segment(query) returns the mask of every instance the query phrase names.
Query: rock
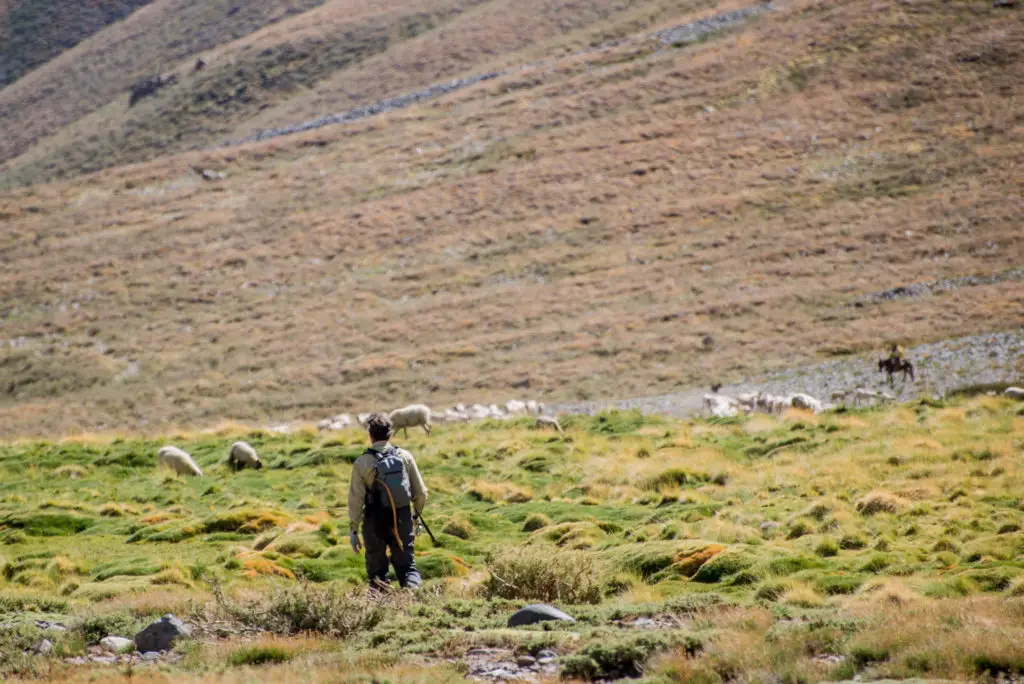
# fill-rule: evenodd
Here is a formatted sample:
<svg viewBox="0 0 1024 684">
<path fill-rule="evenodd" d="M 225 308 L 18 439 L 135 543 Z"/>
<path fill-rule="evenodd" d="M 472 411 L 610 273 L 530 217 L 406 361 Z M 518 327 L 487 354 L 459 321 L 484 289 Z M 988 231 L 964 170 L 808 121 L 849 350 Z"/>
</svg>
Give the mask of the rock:
<svg viewBox="0 0 1024 684">
<path fill-rule="evenodd" d="M 575 619 L 563 612 L 551 606 L 542 604 L 534 604 L 524 607 L 518 611 L 509 618 L 507 625 L 511 627 L 523 626 L 545 621 L 558 621 L 575 622 Z"/>
<path fill-rule="evenodd" d="M 760 524 L 760 529 L 763 533 L 772 532 L 779 528 L 780 524 L 774 521 L 765 521 Z"/>
<path fill-rule="evenodd" d="M 160 620 L 151 624 L 135 635 L 134 642 L 139 651 L 144 653 L 149 652 L 169 650 L 176 639 L 191 636 L 191 629 L 172 614 L 164 615 Z"/>
<path fill-rule="evenodd" d="M 50 653 L 53 649 L 53 643 L 48 639 L 43 639 L 33 647 L 33 651 L 37 654 L 46 654 Z"/>
<path fill-rule="evenodd" d="M 132 640 L 123 637 L 110 635 L 104 638 L 98 644 L 105 650 L 114 653 L 118 653 L 134 645 Z"/>
<path fill-rule="evenodd" d="M 532 656 L 528 655 L 521 655 L 517 657 L 516 662 L 517 666 L 524 668 L 532 667 L 536 662 L 536 658 Z"/>
<path fill-rule="evenodd" d="M 1016 0 L 994 0 L 993 5 L 994 8 L 1011 8 L 1015 7 L 1017 3 Z"/>
<path fill-rule="evenodd" d="M 545 649 L 538 652 L 536 658 L 537 656 L 538 661 L 542 659 L 556 659 L 557 655 L 553 650 Z"/>
<path fill-rule="evenodd" d="M 147 651 L 142 653 L 140 660 L 149 662 L 158 660 L 160 657 L 160 653 L 155 651 Z"/>
</svg>

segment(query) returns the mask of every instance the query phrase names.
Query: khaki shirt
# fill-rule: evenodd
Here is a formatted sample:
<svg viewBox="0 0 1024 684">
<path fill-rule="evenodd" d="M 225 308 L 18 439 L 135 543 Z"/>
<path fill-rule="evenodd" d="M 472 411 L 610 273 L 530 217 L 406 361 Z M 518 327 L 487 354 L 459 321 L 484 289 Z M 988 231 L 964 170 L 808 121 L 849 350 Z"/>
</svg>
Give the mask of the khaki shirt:
<svg viewBox="0 0 1024 684">
<path fill-rule="evenodd" d="M 348 500 L 349 522 L 350 532 L 357 532 L 363 519 L 366 496 L 373 484 L 376 460 L 373 454 L 365 453 L 354 462 Z M 428 491 L 423 481 L 414 458 L 409 452 L 399 448 L 397 453 L 404 460 L 409 477 L 414 509 L 418 515 L 426 504 Z M 389 445 L 388 441 L 374 442 L 369 449 L 382 453 Z"/>
</svg>

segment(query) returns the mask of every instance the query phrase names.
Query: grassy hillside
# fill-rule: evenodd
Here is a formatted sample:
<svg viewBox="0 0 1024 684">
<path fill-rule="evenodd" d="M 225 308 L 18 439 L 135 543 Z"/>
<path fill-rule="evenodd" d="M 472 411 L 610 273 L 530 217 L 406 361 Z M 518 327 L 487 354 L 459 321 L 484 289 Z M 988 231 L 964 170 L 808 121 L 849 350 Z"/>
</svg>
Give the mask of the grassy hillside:
<svg viewBox="0 0 1024 684">
<path fill-rule="evenodd" d="M 6 160 L 23 152 L 32 145 L 114 100 L 123 108 L 127 106 L 127 88 L 139 78 L 164 72 L 185 59 L 184 73 L 203 52 L 251 33 L 263 27 L 322 4 L 323 0 L 271 0 L 260 2 L 240 2 L 236 0 L 156 0 L 124 20 L 96 34 L 57 56 L 25 77 L 0 91 L 0 125 L 5 133 L 0 139 L 0 160 Z M 24 6 L 36 10 L 41 4 L 25 2 Z"/>
<path fill-rule="evenodd" d="M 0 4 L 0 88 L 16 80 L 29 70 L 41 65 L 105 27 L 122 19 L 152 0 L 92 0 L 88 2 L 59 0 L 6 0 Z"/>
<path fill-rule="evenodd" d="M 487 82 L 428 104 L 353 124 L 238 148 L 171 158 L 0 195 L 0 296 L 3 331 L 0 433 L 14 435 L 92 430 L 117 425 L 149 430 L 172 424 L 205 425 L 227 416 L 248 421 L 319 417 L 411 402 L 500 401 L 523 390 L 550 400 L 645 395 L 824 358 L 874 352 L 889 340 L 922 341 L 1017 327 L 1024 323 L 1020 282 L 994 282 L 923 297 L 864 302 L 867 293 L 943 277 L 998 274 L 1021 263 L 1023 209 L 1019 202 L 1021 52 L 1024 24 L 976 3 L 921 3 L 878 11 L 852 0 L 828 5 L 796 3 L 697 45 L 674 49 L 642 41 Z M 191 166 L 224 171 L 224 181 L 204 181 Z"/>
<path fill-rule="evenodd" d="M 492 647 L 495 661 L 553 647 L 563 676 L 613 678 L 643 672 L 647 681 L 808 681 L 907 676 L 980 681 L 1024 670 L 1021 623 L 1024 589 L 1020 451 L 1024 444 L 1021 404 L 985 397 L 848 413 L 687 422 L 643 418 L 630 412 L 566 419 L 566 436 L 533 430 L 528 421 L 440 429 L 429 439 L 418 433 L 397 441 L 414 451 L 432 494 L 427 513 L 439 544 L 417 540 L 426 588 L 417 598 L 395 597 L 381 604 L 347 591 L 363 582 L 362 560 L 348 549 L 344 504 L 351 463 L 366 443 L 356 430 L 323 437 L 307 431 L 285 436 L 233 428 L 156 440 L 97 437 L 0 446 L 0 619 L 27 625 L 19 632 L 4 632 L 0 660 L 4 673 L 99 682 L 95 669 L 61 663 L 109 632 L 127 634 L 169 610 L 195 623 L 199 640 L 181 647 L 184 658 L 142 681 L 214 681 L 291 681 L 301 670 L 334 682 L 343 663 L 348 677 L 375 675 L 405 681 L 450 681 L 474 662 L 476 646 Z M 509 631 L 503 623 L 518 606 L 534 600 L 554 601 L 579 619 L 577 625 Z M 192 452 L 207 474 L 201 479 L 177 478 L 155 470 L 155 449 L 172 442 Z M 268 467 L 232 475 L 224 464 L 229 443 L 241 435 L 258 447 Z M 39 638 L 35 620 L 67 624 L 51 657 L 25 656 L 19 649 Z M 302 637 L 292 634 L 301 624 L 314 631 Z M 249 669 L 259 662 L 285 663 Z"/>
</svg>

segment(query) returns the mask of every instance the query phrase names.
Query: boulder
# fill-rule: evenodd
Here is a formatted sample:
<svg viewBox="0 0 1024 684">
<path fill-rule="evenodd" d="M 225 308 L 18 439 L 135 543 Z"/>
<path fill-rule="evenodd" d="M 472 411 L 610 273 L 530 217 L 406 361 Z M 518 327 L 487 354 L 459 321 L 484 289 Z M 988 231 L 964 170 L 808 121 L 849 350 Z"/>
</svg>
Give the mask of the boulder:
<svg viewBox="0 0 1024 684">
<path fill-rule="evenodd" d="M 509 628 L 534 624 L 545 621 L 558 621 L 575 622 L 575 619 L 563 612 L 551 606 L 543 604 L 533 604 L 522 608 L 510 617 L 507 624 Z"/>
<path fill-rule="evenodd" d="M 143 653 L 164 651 L 170 649 L 176 639 L 191 636 L 191 629 L 180 620 L 172 614 L 168 614 L 145 628 L 135 635 L 134 640 L 137 649 Z"/>
<path fill-rule="evenodd" d="M 53 643 L 48 639 L 43 639 L 33 647 L 33 651 L 37 654 L 44 655 L 50 653 L 53 649 Z"/>
<path fill-rule="evenodd" d="M 100 641 L 99 644 L 104 650 L 114 653 L 119 653 L 133 646 L 133 641 L 124 637 L 116 636 L 107 636 Z"/>
</svg>

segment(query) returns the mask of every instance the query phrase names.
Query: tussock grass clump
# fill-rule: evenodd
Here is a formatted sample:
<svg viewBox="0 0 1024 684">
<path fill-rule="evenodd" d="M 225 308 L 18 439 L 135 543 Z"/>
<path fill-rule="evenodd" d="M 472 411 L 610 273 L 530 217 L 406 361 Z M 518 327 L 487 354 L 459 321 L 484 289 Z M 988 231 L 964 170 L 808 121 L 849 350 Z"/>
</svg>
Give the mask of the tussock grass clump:
<svg viewBox="0 0 1024 684">
<path fill-rule="evenodd" d="M 286 662 L 295 657 L 295 653 L 279 646 L 269 645 L 254 645 L 241 648 L 232 652 L 228 658 L 228 663 L 233 667 L 246 666 L 258 666 L 268 664 L 278 664 Z"/>
<path fill-rule="evenodd" d="M 475 533 L 475 528 L 468 519 L 460 516 L 455 516 L 448 521 L 442 529 L 442 532 L 464 540 L 469 540 Z"/>
<path fill-rule="evenodd" d="M 576 604 L 583 603 L 598 604 L 603 596 L 606 577 L 603 565 L 594 557 L 581 551 L 567 551 L 538 546 L 507 549 L 489 558 L 486 563 L 488 575 L 481 590 L 486 597 Z"/>
<path fill-rule="evenodd" d="M 236 603 L 227 600 L 218 586 L 214 584 L 214 596 L 217 606 L 229 617 L 245 626 L 256 628 L 278 635 L 291 635 L 303 633 L 314 633 L 342 639 L 375 627 L 399 605 L 400 594 L 382 594 L 361 588 L 347 591 L 331 586 L 320 586 L 304 583 L 278 590 L 269 596 Z"/>
<path fill-rule="evenodd" d="M 874 492 L 869 494 L 857 501 L 855 506 L 857 511 L 866 516 L 870 516 L 880 513 L 887 513 L 894 514 L 899 512 L 903 507 L 905 502 L 898 497 L 886 492 Z"/>
<path fill-rule="evenodd" d="M 526 532 L 534 532 L 550 525 L 552 521 L 548 516 L 541 513 L 533 513 L 524 521 L 522 529 Z"/>
<path fill-rule="evenodd" d="M 67 464 L 54 469 L 54 475 L 61 478 L 75 480 L 85 477 L 88 473 L 88 469 L 83 466 L 75 464 Z"/>
<path fill-rule="evenodd" d="M 711 479 L 709 475 L 705 473 L 697 473 L 691 472 L 678 468 L 670 468 L 655 476 L 649 478 L 643 482 L 643 488 L 648 490 L 659 491 L 666 489 L 698 484 L 707 482 Z"/>
<path fill-rule="evenodd" d="M 840 550 L 838 543 L 831 539 L 823 539 L 815 548 L 815 554 L 823 558 L 828 557 L 833 557 L 838 555 Z"/>
<path fill-rule="evenodd" d="M 666 637 L 658 635 L 644 635 L 639 637 L 616 642 L 588 646 L 578 653 L 565 660 L 562 673 L 563 678 L 581 679 L 586 681 L 605 680 L 614 680 L 639 677 L 644 673 L 645 664 L 652 655 L 665 650 L 673 645 Z M 698 652 L 702 647 L 702 643 L 693 636 L 682 643 L 682 649 L 691 654 Z"/>
</svg>

